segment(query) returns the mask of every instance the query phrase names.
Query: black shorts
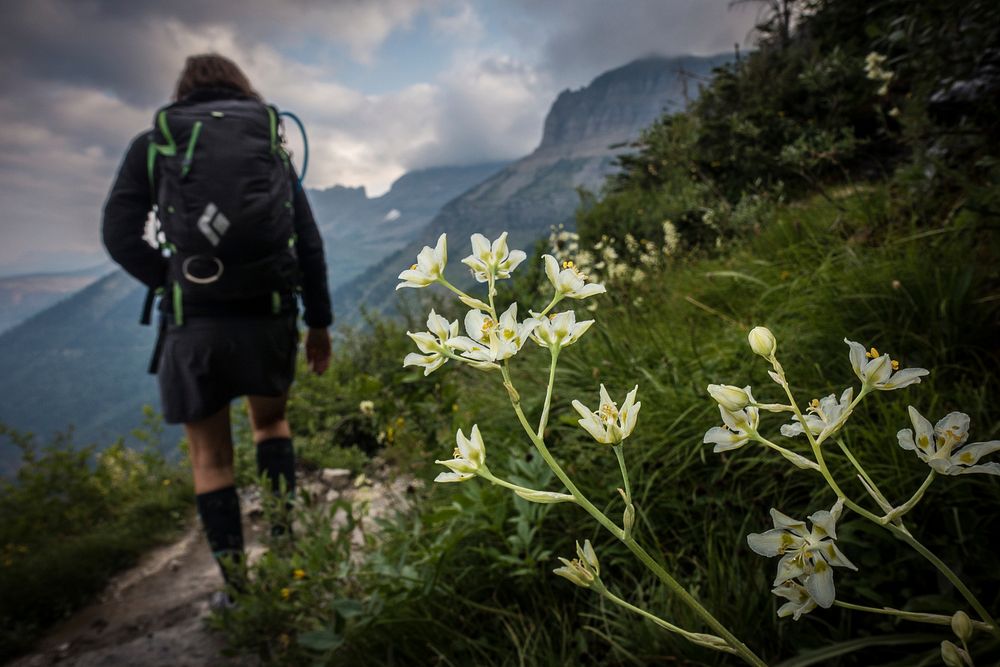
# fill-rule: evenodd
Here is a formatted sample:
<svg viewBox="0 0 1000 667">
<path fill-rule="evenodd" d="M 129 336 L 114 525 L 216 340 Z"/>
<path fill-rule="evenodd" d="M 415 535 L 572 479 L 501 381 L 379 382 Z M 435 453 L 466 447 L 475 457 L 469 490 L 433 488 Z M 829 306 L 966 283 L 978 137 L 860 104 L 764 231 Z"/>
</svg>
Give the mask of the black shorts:
<svg viewBox="0 0 1000 667">
<path fill-rule="evenodd" d="M 275 317 L 190 317 L 180 326 L 168 323 L 163 335 L 162 349 L 157 372 L 164 418 L 167 423 L 187 423 L 209 417 L 238 397 L 247 395 L 280 396 L 288 391 L 294 378 L 299 335 L 296 318 L 294 314 Z"/>
</svg>

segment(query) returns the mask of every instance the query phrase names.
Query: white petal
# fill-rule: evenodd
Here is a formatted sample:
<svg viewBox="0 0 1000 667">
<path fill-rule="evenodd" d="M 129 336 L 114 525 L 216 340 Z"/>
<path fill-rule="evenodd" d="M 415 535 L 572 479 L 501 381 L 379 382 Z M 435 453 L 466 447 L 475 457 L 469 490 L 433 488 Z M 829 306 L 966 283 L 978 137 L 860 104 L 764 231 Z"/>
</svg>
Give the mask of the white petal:
<svg viewBox="0 0 1000 667">
<path fill-rule="evenodd" d="M 444 465 L 454 472 L 462 475 L 471 474 L 475 474 L 477 467 L 465 458 L 454 458 L 456 459 L 442 460 L 436 460 L 435 463 L 440 465 Z"/>
<path fill-rule="evenodd" d="M 834 583 L 832 567 L 823 560 L 819 558 L 814 564 L 813 572 L 803 580 L 804 586 L 818 606 L 825 608 L 830 608 L 835 600 L 836 594 Z"/>
<path fill-rule="evenodd" d="M 582 299 L 599 294 L 606 293 L 606 289 L 603 284 L 592 283 L 580 288 L 576 289 L 566 295 L 575 299 Z"/>
<path fill-rule="evenodd" d="M 1000 441 L 990 441 L 967 444 L 960 448 L 957 452 L 953 453 L 950 459 L 955 465 L 972 465 L 977 463 L 981 457 L 1000 450 Z"/>
<path fill-rule="evenodd" d="M 773 529 L 760 533 L 752 533 L 747 536 L 747 542 L 751 549 L 757 554 L 768 557 L 772 557 L 786 553 L 790 548 L 794 548 L 802 542 L 801 538 L 796 538 L 787 531 L 778 529 Z"/>
<path fill-rule="evenodd" d="M 442 233 L 439 237 L 434 250 L 435 257 L 442 271 L 447 262 L 447 248 L 446 233 Z"/>
<path fill-rule="evenodd" d="M 466 315 L 464 321 L 464 326 L 469 337 L 473 340 L 483 342 L 485 338 L 484 333 L 484 325 L 486 321 L 486 316 L 482 311 L 476 310 L 470 310 Z"/>
<path fill-rule="evenodd" d="M 505 231 L 492 243 L 491 251 L 495 259 L 496 260 L 500 260 L 506 257 L 508 250 L 506 240 L 509 233 Z"/>
<path fill-rule="evenodd" d="M 544 255 L 543 258 L 545 266 L 545 272 L 552 285 L 558 289 L 559 264 L 555 257 L 548 255 Z"/>
<path fill-rule="evenodd" d="M 776 586 L 780 584 L 800 576 L 805 573 L 801 557 L 794 551 L 788 552 L 779 560 L 775 578 L 772 585 Z"/>
<path fill-rule="evenodd" d="M 703 438 L 703 443 L 708 444 L 715 444 L 716 448 L 712 451 L 717 452 L 726 451 L 740 447 L 747 442 L 746 438 L 740 436 L 725 428 L 716 426 L 708 430 Z"/>
<path fill-rule="evenodd" d="M 858 378 L 863 382 L 865 381 L 863 374 L 863 370 L 866 363 L 866 349 L 860 344 L 845 338 L 844 342 L 848 344 L 850 348 L 850 361 L 853 369 Z"/>
<path fill-rule="evenodd" d="M 442 472 L 437 475 L 433 481 L 439 483 L 462 482 L 474 477 L 476 475 L 470 474 L 462 474 L 454 472 Z"/>
<path fill-rule="evenodd" d="M 934 429 L 929 421 L 920 414 L 913 406 L 909 406 L 908 411 L 911 421 L 914 427 L 914 441 L 916 448 L 920 451 L 925 453 L 924 459 L 937 451 L 934 435 Z"/>
<path fill-rule="evenodd" d="M 977 473 L 996 475 L 1000 476 L 1000 463 L 993 462 L 970 466 L 954 466 L 945 473 L 951 475 Z"/>
<path fill-rule="evenodd" d="M 928 375 L 929 371 L 922 368 L 907 368 L 894 373 L 889 380 L 875 388 L 882 390 L 892 390 L 902 388 L 917 383 L 921 383 L 921 377 Z"/>
<path fill-rule="evenodd" d="M 490 243 L 486 237 L 480 233 L 476 233 L 471 236 L 472 256 L 481 260 L 486 261 L 489 257 L 491 250 Z"/>
<path fill-rule="evenodd" d="M 817 540 L 828 536 L 836 540 L 836 519 L 829 510 L 820 510 L 807 517 L 813 524 L 812 536 Z"/>
<path fill-rule="evenodd" d="M 775 528 L 787 530 L 800 537 L 804 537 L 808 534 L 806 529 L 806 525 L 804 521 L 794 519 L 774 508 L 770 508 L 770 514 Z"/>
<path fill-rule="evenodd" d="M 968 436 L 968 432 L 970 425 L 970 419 L 969 415 L 959 412 L 951 412 L 936 423 L 934 427 L 934 433 L 936 437 L 941 437 L 947 435 L 947 439 L 951 442 L 958 444 L 964 443 Z"/>
<path fill-rule="evenodd" d="M 848 568 L 857 571 L 858 568 L 844 555 L 833 541 L 827 540 L 823 542 L 819 551 L 830 565 Z"/>
<path fill-rule="evenodd" d="M 888 380 L 892 373 L 891 358 L 887 355 L 880 355 L 867 363 L 863 371 L 864 375 L 868 378 L 869 383 L 873 385 L 877 388 Z"/>
<path fill-rule="evenodd" d="M 476 423 L 472 428 L 469 440 L 470 452 L 466 458 L 472 461 L 478 466 L 483 466 L 485 459 L 485 445 L 478 426 Z"/>
</svg>

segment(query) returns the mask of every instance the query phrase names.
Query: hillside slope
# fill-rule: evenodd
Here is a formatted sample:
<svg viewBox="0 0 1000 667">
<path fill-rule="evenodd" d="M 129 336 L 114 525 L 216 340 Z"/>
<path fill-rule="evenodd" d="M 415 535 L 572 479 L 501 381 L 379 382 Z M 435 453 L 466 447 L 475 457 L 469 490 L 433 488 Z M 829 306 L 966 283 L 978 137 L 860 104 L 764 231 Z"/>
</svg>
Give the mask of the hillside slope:
<svg viewBox="0 0 1000 667">
<path fill-rule="evenodd" d="M 536 150 L 447 204 L 413 241 L 334 293 L 342 316 L 352 317 L 361 305 L 378 310 L 391 310 L 397 302 L 393 293 L 398 273 L 410 265 L 423 245 L 431 245 L 440 233 L 450 233 L 455 258 L 464 253 L 470 234 L 478 231 L 492 236 L 508 230 L 513 247 L 527 248 L 538 238 L 548 233 L 551 225 L 571 224 L 579 201 L 578 188 L 597 190 L 614 168 L 615 157 L 665 110 L 680 110 L 697 89 L 689 80 L 708 77 L 712 70 L 731 59 L 727 54 L 708 57 L 648 57 L 602 74 L 581 90 L 561 92 L 546 117 L 542 141 Z"/>
</svg>

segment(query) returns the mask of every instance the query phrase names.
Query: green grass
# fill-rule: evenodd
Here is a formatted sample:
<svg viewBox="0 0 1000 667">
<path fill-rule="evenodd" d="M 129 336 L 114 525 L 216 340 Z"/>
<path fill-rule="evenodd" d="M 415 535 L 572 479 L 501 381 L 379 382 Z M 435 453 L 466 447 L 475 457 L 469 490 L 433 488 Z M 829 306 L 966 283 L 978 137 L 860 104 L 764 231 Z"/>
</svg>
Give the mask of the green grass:
<svg viewBox="0 0 1000 667">
<path fill-rule="evenodd" d="M 744 536 L 770 528 L 769 507 L 800 517 L 831 506 L 835 498 L 816 474 L 794 469 L 758 446 L 716 456 L 700 439 L 720 418 L 704 387 L 711 382 L 753 385 L 759 400 L 779 398 L 762 361 L 749 352 L 745 336 L 751 325 L 767 324 L 779 338 L 779 353 L 800 401 L 837 392 L 854 382 L 845 336 L 933 372 L 921 385 L 868 397 L 844 431 L 848 443 L 890 497 L 902 501 L 921 483 L 926 466 L 896 445 L 896 431 L 907 426 L 906 406 L 911 403 L 934 420 L 953 409 L 970 413 L 974 440 L 997 438 L 998 423 L 988 400 L 996 393 L 996 350 L 987 330 L 998 314 L 990 295 L 996 272 L 974 258 L 995 252 L 995 240 L 971 214 L 919 229 L 900 219 L 888 189 L 870 188 L 829 202 L 819 197 L 779 207 L 755 237 L 731 241 L 718 257 L 687 258 L 639 284 L 609 286 L 609 296 L 600 297 L 595 328 L 561 356 L 547 441 L 551 450 L 594 502 L 616 519 L 621 510 L 617 465 L 611 451 L 585 438 L 568 403 L 575 398 L 594 405 L 602 381 L 619 400 L 637 382 L 643 407 L 637 431 L 625 444 L 638 512 L 637 537 L 720 619 L 770 662 L 857 637 L 920 633 L 922 643 L 870 648 L 838 664 L 908 664 L 933 654 L 946 630 L 831 610 L 815 612 L 798 622 L 777 619 L 770 583 L 776 563 L 751 553 Z M 571 556 L 574 540 L 592 539 L 602 562 L 602 576 L 613 592 L 685 627 L 703 629 L 691 612 L 671 598 L 628 552 L 576 507 L 532 505 L 475 479 L 460 485 L 431 485 L 413 512 L 386 523 L 362 563 L 314 560 L 311 576 L 328 596 L 361 600 L 360 611 L 346 620 L 330 612 L 327 602 L 311 600 L 309 606 L 263 598 L 288 571 L 260 572 L 259 589 L 249 597 L 263 609 L 232 622 L 226 630 L 252 651 L 256 635 L 274 661 L 307 654 L 330 664 L 576 665 L 727 664 L 727 659 L 687 644 L 550 574 L 557 555 Z M 360 376 L 380 380 L 362 391 L 334 390 L 330 403 L 348 406 L 374 395 L 384 424 L 398 415 L 421 422 L 407 437 L 424 458 L 405 468 L 429 481 L 454 446 L 454 430 L 480 424 L 492 472 L 529 486 L 558 489 L 515 422 L 498 377 L 448 365 L 426 379 L 398 366 L 410 345 L 400 329 L 387 325 L 354 339 L 338 374 L 361 358 Z M 999 583 L 987 537 L 1000 528 L 1000 487 L 992 477 L 939 478 L 911 519 L 912 530 L 965 578 L 988 606 L 997 609 Z M 880 530 L 848 512 L 839 530 L 841 547 L 862 571 L 836 571 L 839 597 L 856 603 L 949 611 L 963 603 L 927 562 Z M 540 413 L 547 356 L 528 346 L 511 369 L 529 419 Z M 841 454 L 828 448 L 827 455 L 844 489 L 860 500 L 864 494 Z M 276 647 L 268 628 L 281 618 L 287 643 Z M 316 631 L 336 634 L 338 647 L 315 643 Z M 322 396 L 309 392 L 308 406 L 322 413 Z M 775 433 L 782 420 L 771 415 L 763 422 Z M 304 535 L 300 550 L 318 548 Z M 784 441 L 805 454 L 805 442 Z"/>
</svg>

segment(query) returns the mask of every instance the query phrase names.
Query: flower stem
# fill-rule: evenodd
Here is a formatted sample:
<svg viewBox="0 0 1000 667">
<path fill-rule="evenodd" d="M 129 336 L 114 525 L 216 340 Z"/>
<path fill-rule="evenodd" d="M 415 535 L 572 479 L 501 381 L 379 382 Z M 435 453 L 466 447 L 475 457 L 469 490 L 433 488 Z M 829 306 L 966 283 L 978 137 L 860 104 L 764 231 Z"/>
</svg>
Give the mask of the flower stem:
<svg viewBox="0 0 1000 667">
<path fill-rule="evenodd" d="M 544 316 L 548 314 L 551 309 L 561 301 L 565 297 L 561 292 L 556 292 L 549 304 L 545 308 L 538 316 Z"/>
<path fill-rule="evenodd" d="M 613 447 L 615 453 L 618 461 L 623 479 L 626 499 L 626 503 L 631 503 L 632 499 L 629 476 L 627 470 L 624 458 L 623 449 L 623 445 L 619 443 Z"/>
<path fill-rule="evenodd" d="M 725 643 L 722 638 L 711 635 L 690 632 L 620 598 L 609 591 L 605 587 L 601 587 L 599 593 L 616 604 L 646 618 L 662 628 L 680 635 L 698 645 L 713 648 L 724 652 L 735 653 L 734 649 Z"/>
<path fill-rule="evenodd" d="M 885 516 L 887 521 L 893 521 L 901 517 L 908 512 L 913 509 L 922 498 L 925 493 L 936 476 L 936 472 L 932 469 L 921 485 L 911 498 L 902 505 L 895 509 Z"/>
<path fill-rule="evenodd" d="M 945 563 L 907 531 L 893 524 L 884 526 L 899 539 L 907 543 L 934 565 L 956 588 L 986 623 L 990 626 L 989 631 L 1000 638 L 1000 627 L 992 616 L 982 604 L 955 573 Z"/>
<path fill-rule="evenodd" d="M 447 281 L 442 274 L 438 279 L 438 282 L 461 298 L 472 299 L 472 297 L 463 291 L 456 287 L 448 281 Z"/>
<path fill-rule="evenodd" d="M 865 482 L 873 493 L 873 497 L 880 506 L 892 506 L 885 496 L 857 459 L 854 456 L 843 439 L 838 437 L 836 440 L 837 444 Z"/>
<path fill-rule="evenodd" d="M 887 607 L 879 608 L 844 602 L 836 600 L 833 605 L 851 610 L 884 615 L 896 616 L 905 620 L 938 625 L 951 626 L 952 616 L 928 613 L 910 612 Z M 973 627 L 978 630 L 988 632 L 992 629 L 990 625 L 981 621 L 972 621 Z"/>
<path fill-rule="evenodd" d="M 477 474 L 492 483 L 516 492 L 537 493 L 538 490 L 529 488 L 514 484 L 503 479 L 495 476 L 488 470 L 479 470 L 481 471 Z M 564 500 L 568 502 L 576 502 L 576 498 L 565 494 Z"/>
<path fill-rule="evenodd" d="M 624 531 L 620 528 L 586 498 L 550 453 L 543 440 L 530 425 L 518 401 L 514 400 L 515 392 L 508 391 L 513 408 L 523 428 L 528 435 L 536 449 L 556 476 L 576 499 L 578 504 L 601 525 L 630 549 L 660 580 L 671 592 L 677 596 L 734 649 L 736 653 L 748 663 L 760 667 L 767 667 L 765 663 L 737 638 L 702 605 L 631 537 L 626 537 Z M 506 363 L 500 368 L 506 385 L 513 387 Z"/>
<path fill-rule="evenodd" d="M 537 436 L 542 439 L 548 422 L 549 414 L 554 386 L 555 373 L 560 349 L 557 345 L 550 348 L 551 352 L 551 357 L 548 382 L 542 411 L 537 430 Z"/>
</svg>

